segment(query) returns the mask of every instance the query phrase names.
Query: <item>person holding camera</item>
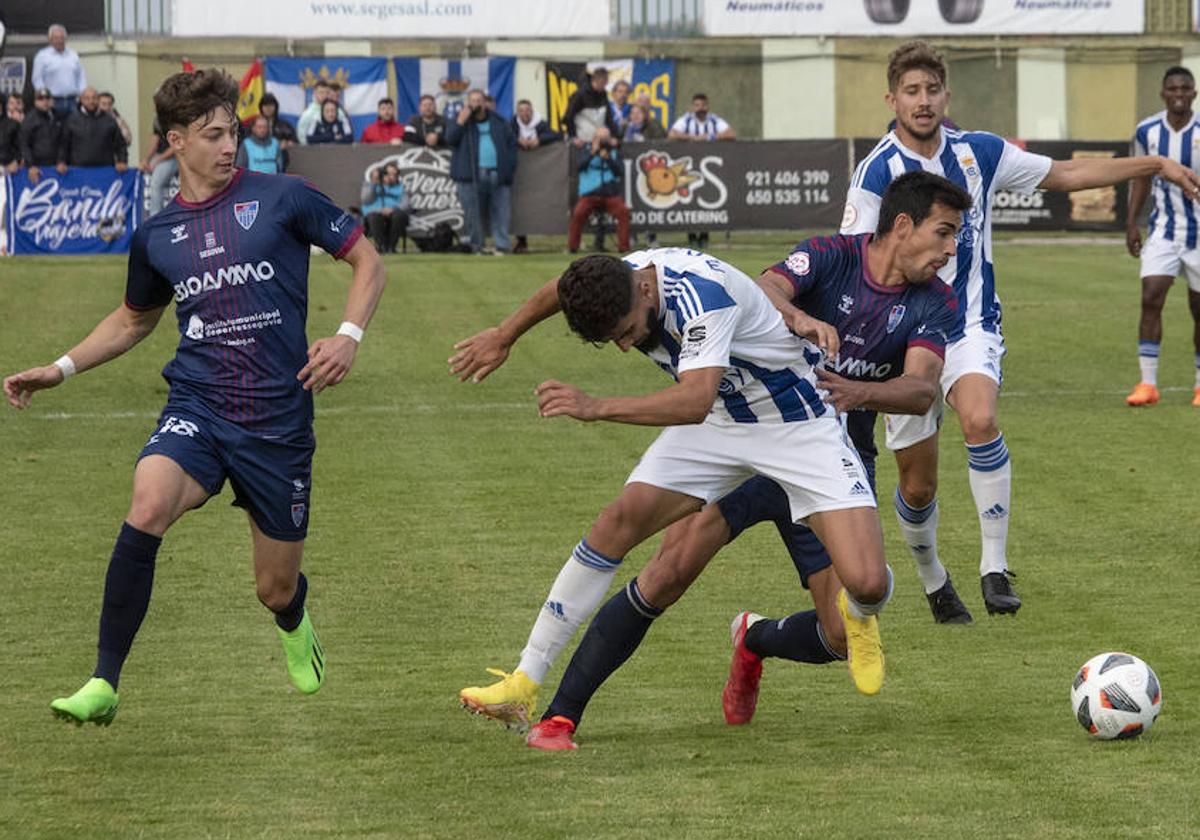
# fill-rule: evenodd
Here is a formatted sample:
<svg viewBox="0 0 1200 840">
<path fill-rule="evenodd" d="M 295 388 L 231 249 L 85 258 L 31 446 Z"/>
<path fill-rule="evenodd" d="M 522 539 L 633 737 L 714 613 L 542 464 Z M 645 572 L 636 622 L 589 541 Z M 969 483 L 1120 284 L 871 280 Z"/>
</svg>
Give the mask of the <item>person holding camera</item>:
<svg viewBox="0 0 1200 840">
<path fill-rule="evenodd" d="M 396 244 L 406 232 L 410 218 L 411 204 L 400 179 L 399 168 L 395 162 L 389 162 L 383 167 L 376 167 L 370 170 L 367 181 L 363 185 L 361 197 L 363 214 L 367 233 L 381 254 L 396 254 Z"/>
<path fill-rule="evenodd" d="M 597 127 L 590 146 L 576 152 L 576 167 L 579 174 L 579 197 L 573 210 L 568 229 L 568 249 L 572 254 L 578 251 L 584 225 L 595 211 L 606 212 L 617 221 L 618 250 L 623 253 L 630 251 L 630 212 L 622 197 L 623 166 L 619 158 L 618 145 L 607 127 Z"/>
<path fill-rule="evenodd" d="M 463 209 L 471 251 L 477 253 L 484 253 L 484 219 L 486 214 L 498 254 L 509 252 L 510 191 L 517 163 L 517 145 L 515 137 L 506 120 L 487 107 L 484 91 L 473 88 L 468 94 L 467 105 L 447 127 L 445 135 L 446 144 L 453 150 L 450 171 L 451 178 L 456 182 L 459 202 Z"/>
</svg>

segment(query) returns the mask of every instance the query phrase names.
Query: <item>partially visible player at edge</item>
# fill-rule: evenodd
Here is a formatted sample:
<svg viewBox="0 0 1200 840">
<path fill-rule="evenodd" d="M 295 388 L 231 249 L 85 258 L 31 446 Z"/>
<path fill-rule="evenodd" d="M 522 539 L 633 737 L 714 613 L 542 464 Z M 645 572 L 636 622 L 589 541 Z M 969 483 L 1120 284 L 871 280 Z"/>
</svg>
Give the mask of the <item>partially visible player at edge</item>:
<svg viewBox="0 0 1200 840">
<path fill-rule="evenodd" d="M 157 553 L 166 530 L 187 511 L 202 505 L 230 480 L 237 504 L 249 512 L 258 598 L 274 614 L 292 683 L 303 693 L 317 692 L 325 677 L 325 659 L 305 606 L 307 583 L 300 566 L 310 510 L 313 394 L 342 381 L 353 365 L 359 343 L 384 289 L 386 277 L 380 260 L 355 220 L 298 177 L 256 174 L 236 168 L 238 83 L 218 69 L 171 75 L 154 95 L 156 113 L 179 162 L 180 191 L 175 201 L 136 231 L 131 245 L 125 301 L 59 361 L 10 376 L 2 383 L 9 402 L 18 409 L 27 407 L 33 394 L 126 353 L 153 330 L 174 297 L 181 339 L 175 356 L 162 371 L 171 388 L 156 430 L 142 450 L 135 469 L 132 502 L 108 565 L 99 625 L 98 660 L 93 675 L 74 695 L 54 699 L 51 710 L 62 720 L 108 725 L 117 713 L 119 675 L 149 603 Z M 315 244 L 353 267 L 353 280 L 339 333 L 307 345 L 305 330 L 310 245 Z"/>
<path fill-rule="evenodd" d="M 1125 400 L 1129 406 L 1153 405 L 1160 400 L 1157 376 L 1162 330 L 1162 312 L 1168 292 L 1176 276 L 1183 275 L 1188 283 L 1188 301 L 1194 324 L 1193 340 L 1196 370 L 1192 405 L 1200 408 L 1200 248 L 1197 241 L 1200 224 L 1200 202 L 1186 195 L 1175 185 L 1145 176 L 1132 179 L 1127 216 L 1126 237 L 1129 253 L 1141 261 L 1141 315 L 1139 324 L 1138 351 L 1141 380 Z M 1200 122 L 1191 109 L 1196 96 L 1195 78 L 1187 68 L 1176 66 L 1165 71 L 1160 94 L 1167 108 L 1138 123 L 1132 143 L 1133 153 L 1145 155 L 1152 150 L 1194 170 L 1200 162 L 1195 157 L 1196 146 L 1200 143 Z M 1153 191 L 1154 201 L 1147 239 L 1143 245 L 1138 220 L 1147 197 Z"/>
<path fill-rule="evenodd" d="M 947 347 L 941 386 L 944 397 L 958 415 L 967 448 L 970 485 L 981 529 L 980 575 L 983 598 L 989 613 L 1014 613 L 1022 606 L 1008 579 L 1007 540 L 1011 502 L 1012 468 L 1004 438 L 997 425 L 997 404 L 1005 349 L 992 260 L 991 205 L 997 189 L 1029 193 L 1037 189 L 1070 191 L 1116 184 L 1127 179 L 1155 176 L 1175 184 L 1190 198 L 1200 197 L 1200 177 L 1179 163 L 1161 155 L 1110 159 L 1088 158 L 1059 161 L 1026 152 L 992 133 L 952 130 L 942 124 L 950 97 L 944 60 L 931 46 L 918 40 L 901 46 L 890 56 L 885 100 L 895 113 L 896 125 L 856 167 L 848 193 L 841 233 L 850 234 L 874 231 L 883 191 L 896 176 L 919 169 L 942 175 L 969 193 L 974 201 L 960 232 L 956 257 L 938 274 L 955 289 L 965 320 L 965 336 Z M 895 451 L 900 477 L 894 503 L 901 530 L 913 554 L 927 595 L 945 586 L 946 572 L 937 555 L 937 439 L 943 407 L 940 398 L 925 416 L 890 416 L 886 419 L 887 447 Z"/>
</svg>

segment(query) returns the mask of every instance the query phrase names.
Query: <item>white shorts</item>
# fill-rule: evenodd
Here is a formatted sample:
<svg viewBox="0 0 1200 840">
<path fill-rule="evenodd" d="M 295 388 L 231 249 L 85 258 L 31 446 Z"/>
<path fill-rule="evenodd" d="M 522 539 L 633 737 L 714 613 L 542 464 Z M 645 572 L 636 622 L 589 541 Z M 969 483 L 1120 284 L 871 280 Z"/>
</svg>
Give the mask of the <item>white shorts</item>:
<svg viewBox="0 0 1200 840">
<path fill-rule="evenodd" d="M 702 424 L 666 428 L 647 450 L 626 483 L 639 482 L 692 496 L 711 504 L 757 473 L 775 480 L 788 494 L 792 518 L 797 522 L 814 513 L 830 510 L 876 506 L 866 471 L 840 420 L 831 417 L 799 422 L 750 424 L 713 422 L 711 418 Z"/>
<path fill-rule="evenodd" d="M 1144 242 L 1141 252 L 1141 277 L 1158 276 L 1176 277 L 1181 275 L 1185 277 L 1190 290 L 1200 293 L 1200 248 L 1187 249 L 1184 241 L 1168 241 L 1157 235 L 1150 235 Z"/>
<path fill-rule="evenodd" d="M 975 328 L 946 348 L 945 361 L 941 378 L 941 388 L 928 412 L 923 415 L 885 415 L 886 447 L 893 451 L 907 448 L 927 439 L 938 431 L 944 411 L 944 397 L 961 377 L 967 374 L 981 374 L 993 380 L 999 388 L 1002 381 L 1002 359 L 1006 352 L 1003 336 L 999 332 L 993 333 Z"/>
</svg>

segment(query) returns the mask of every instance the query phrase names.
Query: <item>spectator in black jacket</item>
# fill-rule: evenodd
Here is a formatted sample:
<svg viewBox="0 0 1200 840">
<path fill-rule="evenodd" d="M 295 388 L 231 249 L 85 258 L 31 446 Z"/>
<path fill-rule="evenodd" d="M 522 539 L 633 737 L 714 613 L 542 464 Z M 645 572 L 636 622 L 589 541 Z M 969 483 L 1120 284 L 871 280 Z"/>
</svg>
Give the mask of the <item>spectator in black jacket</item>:
<svg viewBox="0 0 1200 840">
<path fill-rule="evenodd" d="M 519 148 L 524 151 L 535 149 L 542 145 L 561 141 L 561 135 L 551 129 L 547 121 L 537 114 L 529 100 L 523 99 L 517 102 L 516 113 L 511 120 L 510 127 L 516 139 Z M 528 253 L 527 235 L 518 234 L 513 249 L 514 254 Z"/>
<path fill-rule="evenodd" d="M 348 144 L 353 143 L 353 135 L 346 131 L 338 104 L 335 100 L 328 99 L 321 105 L 321 116 L 306 140 L 308 145 L 313 145 L 331 143 Z"/>
<path fill-rule="evenodd" d="M 35 93 L 34 108 L 26 117 L 21 126 L 19 137 L 22 162 L 29 168 L 28 175 L 30 182 L 35 183 L 40 179 L 40 168 L 44 166 L 54 166 L 58 160 L 58 151 L 61 128 L 58 118 L 53 109 L 54 99 L 48 89 L 40 89 Z"/>
<path fill-rule="evenodd" d="M 261 115 L 267 119 L 270 127 L 270 135 L 280 140 L 281 148 L 285 150 L 290 145 L 297 143 L 297 136 L 295 127 L 289 122 L 278 115 L 278 101 L 275 95 L 271 93 L 265 93 L 261 99 L 259 107 Z"/>
<path fill-rule="evenodd" d="M 569 99 L 563 120 L 568 135 L 577 148 L 582 148 L 591 143 L 598 127 L 607 127 L 612 137 L 619 138 L 621 134 L 612 114 L 606 89 L 608 74 L 605 68 L 597 67 Z"/>
<path fill-rule="evenodd" d="M 421 96 L 419 103 L 419 112 L 411 117 L 405 128 L 404 142 L 420 145 L 424 145 L 430 148 L 442 148 L 446 146 L 445 135 L 447 123 L 443 115 L 436 113 L 436 100 L 432 95 L 426 94 Z"/>
<path fill-rule="evenodd" d="M 118 172 L 124 172 L 127 168 L 127 146 L 116 122 L 111 115 L 100 110 L 97 91 L 91 87 L 86 87 L 80 97 L 80 109 L 69 115 L 63 127 L 60 137 L 57 169 L 60 174 L 65 174 L 70 166 L 96 167 L 115 166 Z"/>
<path fill-rule="evenodd" d="M 468 94 L 467 105 L 446 128 L 446 143 L 453 151 L 450 173 L 457 186 L 458 196 L 468 226 L 471 250 L 475 253 L 483 253 L 484 235 L 483 217 L 487 216 L 498 254 L 509 251 L 510 190 L 517 163 L 517 144 L 507 121 L 486 107 L 484 91 L 474 88 Z"/>
<path fill-rule="evenodd" d="M 19 136 L 21 125 L 24 119 L 24 102 L 19 94 L 14 93 L 4 97 L 3 109 L 0 113 L 0 168 L 9 172 L 15 172 L 20 165 L 21 155 Z"/>
</svg>

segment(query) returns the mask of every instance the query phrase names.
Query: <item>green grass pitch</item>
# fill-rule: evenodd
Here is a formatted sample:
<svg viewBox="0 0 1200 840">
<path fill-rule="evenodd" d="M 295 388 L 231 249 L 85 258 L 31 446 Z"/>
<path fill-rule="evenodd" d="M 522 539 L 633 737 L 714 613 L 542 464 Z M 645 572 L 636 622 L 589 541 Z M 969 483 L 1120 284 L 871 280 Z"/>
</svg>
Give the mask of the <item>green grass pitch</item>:
<svg viewBox="0 0 1200 840">
<path fill-rule="evenodd" d="M 643 393 L 666 383 L 641 357 L 580 344 L 558 318 L 527 335 L 504 368 L 480 385 L 459 384 L 446 373 L 452 342 L 497 321 L 568 261 L 560 252 L 503 259 L 411 255 L 388 259 L 390 286 L 349 379 L 318 398 L 315 491 L 306 561 L 313 616 L 330 661 L 322 692 L 303 698 L 289 687 L 270 615 L 254 599 L 248 525 L 227 491 L 170 531 L 159 557 L 153 602 L 121 681 L 122 709 L 111 729 L 67 727 L 52 720 L 47 703 L 90 675 L 106 560 L 128 503 L 133 462 L 167 394 L 159 372 L 177 342 L 173 315 L 129 355 L 37 397 L 27 413 L 0 407 L 0 838 L 756 838 L 1194 838 L 1200 821 L 1200 671 L 1196 663 L 1200 410 L 1189 407 L 1194 369 L 1183 285 L 1169 295 L 1159 406 L 1133 411 L 1122 400 L 1136 379 L 1137 264 L 1117 244 L 1047 244 L 995 246 L 1008 349 L 999 415 L 1015 464 L 1010 559 L 1025 606 L 1016 619 L 988 619 L 977 586 L 978 534 L 959 429 L 950 415 L 941 442 L 941 552 L 977 622 L 969 628 L 934 626 L 890 507 L 882 515 L 897 590 L 882 623 L 889 673 L 879 697 L 857 696 L 844 669 L 767 662 L 758 716 L 749 727 L 725 727 L 718 700 L 729 662 L 728 620 L 742 608 L 778 616 L 810 604 L 770 526 L 756 529 L 722 554 L 590 705 L 575 755 L 535 753 L 514 734 L 459 710 L 456 691 L 487 679 L 485 666 L 512 668 L 554 574 L 655 434 L 651 429 L 538 419 L 532 390 L 542 379 L 560 378 L 599 394 Z M 123 259 L 0 259 L 0 370 L 5 374 L 56 358 L 122 299 Z M 1163 682 L 1164 713 L 1147 737 L 1127 743 L 1091 743 L 1072 716 L 1068 698 L 1074 670 L 1095 652 L 1122 648 L 1146 658 Z M 336 330 L 349 280 L 348 269 L 317 256 L 311 277 L 310 339 Z M 788 240 L 761 238 L 712 249 L 751 274 L 786 252 Z M 616 584 L 636 574 L 657 542 L 652 540 L 628 557 Z M 890 498 L 896 467 L 881 457 L 879 487 Z M 568 659 L 564 655 L 541 692 L 547 702 Z"/>
</svg>

